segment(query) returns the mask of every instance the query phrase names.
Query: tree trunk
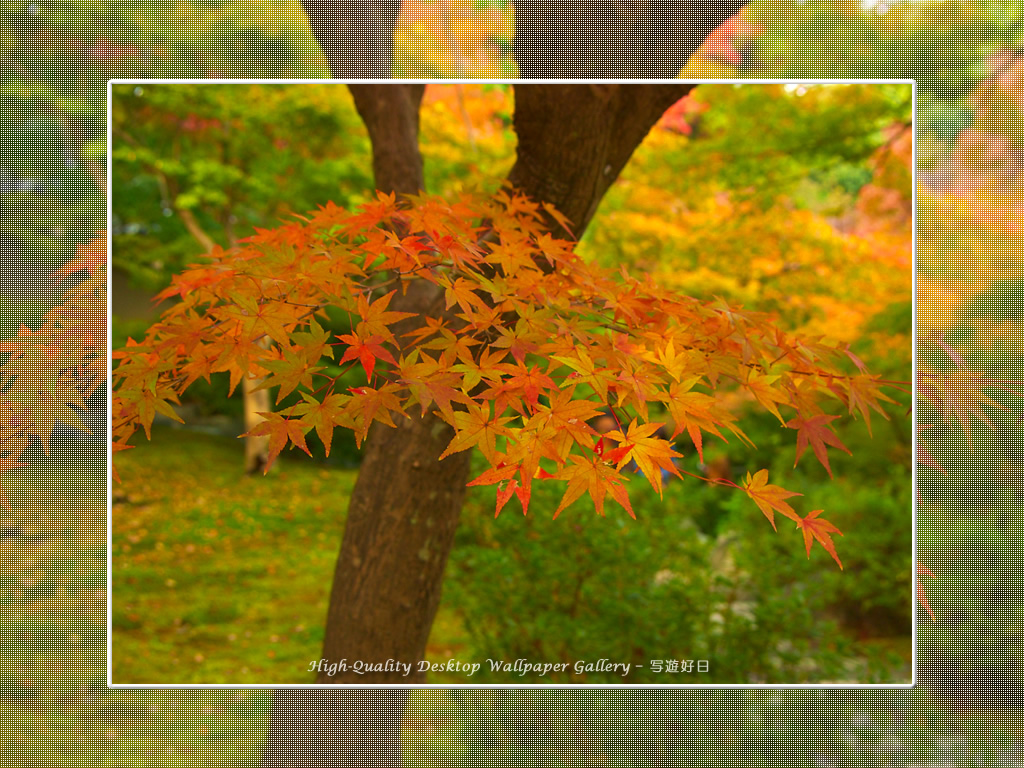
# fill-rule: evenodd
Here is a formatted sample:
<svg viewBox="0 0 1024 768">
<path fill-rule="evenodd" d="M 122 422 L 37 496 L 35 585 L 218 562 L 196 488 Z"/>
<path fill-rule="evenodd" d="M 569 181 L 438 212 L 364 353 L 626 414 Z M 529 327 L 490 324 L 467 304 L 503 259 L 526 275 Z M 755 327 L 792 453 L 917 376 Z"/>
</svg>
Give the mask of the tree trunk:
<svg viewBox="0 0 1024 768">
<path fill-rule="evenodd" d="M 370 431 L 359 476 L 353 493 L 331 592 L 323 652 L 326 662 L 355 661 L 381 665 L 381 670 L 358 676 L 350 669 L 319 672 L 318 683 L 417 683 L 423 679 L 417 668 L 406 677 L 395 663 L 420 662 L 440 598 L 443 572 L 456 529 L 468 477 L 468 452 L 436 460 L 453 435 L 449 426 L 432 415 L 403 420 L 395 430 L 376 423 Z M 520 141 L 510 181 L 529 196 L 554 204 L 572 221 L 575 236 L 581 236 L 606 191 L 661 113 L 693 86 L 528 86 L 516 86 L 515 125 Z M 651 42 L 656 54 L 644 54 L 634 75 L 673 76 L 711 31 L 743 4 L 739 2 L 718 3 L 593 0 L 581 20 L 568 2 L 519 4 L 516 9 L 516 56 L 523 77 L 563 77 L 586 66 L 590 77 L 621 77 L 640 53 L 636 42 Z M 400 766 L 400 726 L 406 691 L 390 689 L 276 690 L 262 768 L 315 768 Z M 391 38 L 398 1 L 302 0 L 336 78 L 388 76 L 391 65 Z M 351 86 L 356 106 L 370 133 L 376 184 L 383 191 L 418 192 L 424 187 L 417 135 L 422 85 Z M 422 313 L 437 303 L 436 288 L 425 283 L 393 301 L 392 309 Z M 621 6 L 642 10 L 636 21 L 609 17 Z M 590 66 L 588 54 L 601 52 Z"/>
<path fill-rule="evenodd" d="M 742 8 L 748 0 L 547 0 L 543 2 L 519 2 L 515 4 L 515 34 L 513 46 L 520 79 L 555 79 L 674 78 L 703 43 L 709 34 Z"/>
<path fill-rule="evenodd" d="M 343 689 L 279 689 L 274 691 L 268 734 L 259 768 L 334 768 L 344 766 L 372 768 L 401 768 L 401 720 L 408 694 L 408 688 L 347 688 Z"/>
<path fill-rule="evenodd" d="M 423 163 L 418 144 L 419 110 L 426 86 L 420 84 L 398 84 L 385 86 L 353 84 L 349 86 L 357 110 L 370 133 L 373 157 L 373 169 L 376 188 L 381 191 L 410 194 L 416 194 L 424 190 Z"/>
<path fill-rule="evenodd" d="M 576 238 L 581 237 L 607 190 L 616 179 L 636 148 L 667 108 L 690 92 L 695 86 L 691 84 L 667 85 L 591 85 L 515 85 L 514 125 L 518 139 L 517 159 L 509 174 L 509 182 L 532 198 L 549 202 L 570 221 Z M 558 224 L 549 218 L 548 227 L 557 233 Z"/>
<path fill-rule="evenodd" d="M 359 475 L 350 501 L 345 529 L 332 584 L 322 656 L 327 661 L 318 675 L 318 683 L 417 683 L 424 679 L 419 667 L 440 599 L 443 574 L 461 510 L 469 469 L 469 453 L 456 454 L 442 462 L 437 459 L 454 435 L 449 425 L 429 414 L 400 421 L 395 429 L 376 423 L 369 432 Z M 400 729 L 407 696 L 406 689 L 276 690 L 262 767 L 315 766 L 323 768 L 401 766 Z M 386 86 L 350 85 L 357 109 L 371 136 L 376 187 L 384 192 L 415 193 L 423 189 L 422 161 L 418 146 L 418 117 L 423 85 L 393 85 Z M 441 298 L 437 287 L 424 282 L 411 285 L 406 294 L 396 296 L 390 308 L 422 315 Z M 382 666 L 382 670 L 359 675 L 350 667 L 330 675 L 330 663 L 344 660 Z M 396 338 L 418 322 L 415 317 L 395 326 Z"/>
<path fill-rule="evenodd" d="M 323 670 L 317 679 L 321 683 L 421 683 L 425 676 L 418 670 L 440 599 L 444 569 L 454 537 L 468 479 L 469 452 L 462 452 L 439 462 L 437 458 L 454 436 L 450 427 L 434 416 L 401 420 L 396 430 L 376 423 L 372 429 L 350 503 L 342 545 L 335 571 L 322 656 L 330 662 L 345 659 L 385 665 L 385 669 L 366 674 L 339 670 L 332 676 Z"/>
</svg>

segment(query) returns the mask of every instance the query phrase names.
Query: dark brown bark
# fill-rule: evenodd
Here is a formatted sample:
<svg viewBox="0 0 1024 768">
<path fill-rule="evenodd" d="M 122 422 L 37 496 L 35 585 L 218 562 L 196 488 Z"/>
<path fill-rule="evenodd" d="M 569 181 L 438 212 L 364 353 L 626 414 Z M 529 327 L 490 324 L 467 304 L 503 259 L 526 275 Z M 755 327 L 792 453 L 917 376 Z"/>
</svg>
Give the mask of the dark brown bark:
<svg viewBox="0 0 1024 768">
<path fill-rule="evenodd" d="M 420 106 L 425 90 L 424 84 L 364 85 L 349 85 L 358 112 L 370 134 L 373 157 L 373 169 L 376 188 L 381 191 L 402 194 L 416 194 L 424 190 L 423 165 L 418 140 Z"/>
<path fill-rule="evenodd" d="M 440 598 L 443 574 L 458 522 L 468 478 L 468 453 L 463 452 L 439 462 L 437 458 L 454 436 L 450 427 L 434 416 L 401 420 L 396 430 L 379 424 L 372 429 L 350 504 L 341 551 L 336 568 L 328 615 L 323 655 L 327 660 L 358 659 L 373 663 L 399 662 L 412 665 L 411 675 L 400 669 L 361 675 L 340 670 L 333 678 L 322 672 L 317 682 L 420 683 L 424 678 L 416 667 L 422 659 Z"/>
<path fill-rule="evenodd" d="M 515 28 L 514 51 L 520 78 L 600 79 L 619 78 L 674 78 L 711 32 L 746 5 L 747 0 L 547 0 L 543 2 L 516 2 L 515 7 Z"/>
<path fill-rule="evenodd" d="M 402 421 L 398 430 L 378 424 L 368 434 L 363 463 L 350 503 L 344 535 L 332 584 L 322 656 L 325 660 L 414 663 L 421 660 L 440 597 L 443 572 L 459 517 L 468 474 L 468 455 L 461 454 L 439 463 L 436 459 L 451 438 L 451 428 L 432 415 Z M 275 690 L 261 768 L 315 767 L 320 768 L 397 768 L 401 766 L 401 722 L 408 694 L 406 689 L 347 689 Z M 370 134 L 376 187 L 384 192 L 417 193 L 424 188 L 422 161 L 418 144 L 419 108 L 425 86 L 397 84 L 385 87 L 350 85 L 357 108 Z M 412 683 L 423 678 L 420 673 L 400 678 L 393 674 L 359 676 L 347 672 L 329 678 L 327 664 L 317 683 Z M 392 309 L 422 313 L 436 298 L 426 282 L 393 301 Z M 334 75 L 344 74 L 332 59 Z"/>
<path fill-rule="evenodd" d="M 666 85 L 542 85 L 520 84 L 515 86 L 514 125 L 518 139 L 517 159 L 509 175 L 510 183 L 533 198 L 550 203 L 571 221 L 574 235 L 580 237 L 592 218 L 600 201 L 640 143 L 665 110 L 696 87 L 690 84 Z M 556 224 L 550 220 L 547 225 L 554 230 Z"/>
</svg>

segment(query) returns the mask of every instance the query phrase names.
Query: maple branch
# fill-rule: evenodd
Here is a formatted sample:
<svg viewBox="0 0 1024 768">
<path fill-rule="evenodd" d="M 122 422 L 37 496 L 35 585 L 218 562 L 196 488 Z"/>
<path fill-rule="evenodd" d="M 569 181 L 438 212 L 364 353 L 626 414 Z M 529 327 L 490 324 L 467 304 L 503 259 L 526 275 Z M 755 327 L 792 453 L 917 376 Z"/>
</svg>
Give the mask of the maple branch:
<svg viewBox="0 0 1024 768">
<path fill-rule="evenodd" d="M 913 128 L 913 120 L 900 121 L 898 130 L 892 131 L 892 135 L 888 138 L 876 152 L 876 156 L 873 161 L 872 174 L 873 176 L 881 170 L 886 155 L 891 154 L 892 150 L 895 145 L 907 132 Z"/>
<path fill-rule="evenodd" d="M 471 305 L 489 296 L 488 284 L 474 267 L 477 257 L 466 260 L 453 253 L 443 263 L 444 275 L 424 272 L 425 279 L 410 284 L 429 286 L 421 297 L 440 307 L 437 315 L 417 313 L 417 325 L 410 331 L 416 347 L 443 350 L 435 357 L 422 352 L 423 372 L 397 373 L 404 368 L 381 344 L 397 347 L 409 313 L 386 309 L 394 290 L 369 305 L 369 295 L 410 275 L 394 274 L 370 250 L 354 256 L 353 266 L 363 277 L 358 281 L 347 278 L 341 287 L 327 289 L 355 326 L 357 320 L 369 324 L 366 334 L 341 339 L 349 346 L 337 375 L 319 374 L 325 381 L 315 387 L 308 375 L 316 360 L 277 368 L 281 385 L 315 392 L 332 391 L 360 364 L 367 373 L 368 387 L 350 387 L 342 409 L 359 439 L 366 439 L 368 426 L 376 420 L 392 426 L 390 412 L 402 413 L 418 404 L 428 412 L 432 401 L 456 434 L 445 453 L 464 451 L 483 440 L 489 440 L 493 462 L 494 438 L 501 434 L 507 441 L 508 468 L 500 462 L 472 484 L 499 484 L 496 513 L 512 495 L 518 495 L 526 511 L 532 479 L 552 479 L 541 468 L 533 444 L 555 438 L 559 429 L 569 429 L 557 439 L 568 439 L 556 460 L 560 479 L 570 483 L 560 509 L 588 490 L 599 512 L 608 494 L 632 513 L 620 469 L 632 459 L 655 489 L 661 491 L 659 468 L 684 477 L 669 461 L 675 454 L 664 439 L 653 435 L 650 417 L 624 430 L 624 421 L 633 408 L 639 413 L 647 406 L 659 407 L 677 396 L 661 386 L 668 372 L 678 381 L 683 363 L 655 340 L 642 342 L 652 357 L 651 367 L 643 371 L 635 358 L 622 355 L 630 349 L 603 332 L 610 326 L 636 343 L 645 338 L 654 339 L 651 328 L 676 328 L 707 321 L 717 330 L 704 342 L 682 346 L 728 362 L 714 373 L 743 385 L 742 369 L 765 370 L 764 364 L 744 363 L 738 352 L 703 346 L 739 332 L 755 356 L 765 357 L 780 346 L 785 350 L 792 340 L 755 332 L 763 318 L 703 304 L 694 300 L 668 300 L 662 292 L 628 279 L 619 297 L 609 277 L 599 270 L 592 271 L 570 255 L 571 243 L 537 242 L 535 225 L 531 222 L 515 229 L 517 243 L 525 235 L 524 250 L 516 256 L 528 272 L 509 271 L 508 283 L 498 286 L 499 294 L 526 290 L 530 300 L 552 309 L 535 320 L 513 302 L 506 318 L 500 320 L 484 309 L 478 317 Z M 287 291 L 280 279 L 269 283 L 262 267 L 240 268 L 224 263 L 211 278 L 209 269 L 182 280 L 177 290 L 186 292 L 213 281 L 213 298 L 191 302 L 188 315 L 154 326 L 148 339 L 151 346 L 134 359 L 127 375 L 138 382 L 147 365 L 177 344 L 175 323 L 184 320 L 182 328 L 191 339 L 208 339 L 227 323 L 240 332 L 287 316 L 284 329 L 287 333 L 307 323 L 309 317 L 322 310 L 326 302 L 302 301 L 306 294 Z M 808 443 L 827 470 L 826 445 L 846 450 L 826 425 L 830 418 L 809 399 L 815 392 L 844 400 L 834 382 L 854 379 L 824 368 L 796 371 L 815 379 L 807 391 L 797 392 L 789 378 L 775 390 L 778 403 L 796 409 L 800 422 L 786 425 L 798 430 L 797 457 Z M 595 345 L 579 359 L 591 370 L 611 370 L 608 389 L 617 369 L 620 377 L 637 377 L 628 392 L 620 392 L 619 405 L 601 393 L 597 401 L 581 396 L 573 406 L 572 374 L 552 378 L 555 369 L 574 368 L 571 362 L 540 370 L 535 361 L 558 359 L 567 344 L 589 346 L 588 334 Z M 589 426 L 573 427 L 565 409 L 586 421 L 596 412 L 598 403 L 608 410 L 622 436 L 617 447 L 607 453 L 592 444 L 594 432 Z M 301 411 L 295 403 L 270 427 L 277 453 L 290 442 L 306 451 L 303 429 L 311 426 L 309 418 L 294 418 Z M 687 427 L 700 451 L 699 428 L 719 434 L 714 425 L 723 426 L 748 441 L 717 408 L 707 412 L 704 399 L 715 403 L 715 398 L 701 394 L 696 401 L 695 422 Z M 184 389 L 185 377 L 194 380 L 203 368 L 189 365 L 187 374 L 172 360 L 169 376 L 161 373 L 157 401 L 163 413 Z M 767 472 L 758 473 L 757 485 L 745 488 L 771 520 L 772 508 L 790 517 L 793 511 L 780 503 L 790 492 L 767 484 Z M 452 234 L 476 242 L 480 230 L 443 206 L 416 215 L 451 217 Z M 790 356 L 796 361 L 831 360 L 835 349 L 805 342 L 806 347 L 785 352 L 776 362 Z M 216 319 L 209 315 L 231 301 L 241 285 L 251 297 L 241 318 L 236 310 Z M 801 523 L 806 535 L 828 544 L 829 527 L 812 513 Z M 534 285 L 533 259 L 544 258 L 568 277 L 563 283 L 552 273 Z M 382 200 L 378 222 L 360 213 L 366 228 L 397 224 L 391 202 Z M 247 366 L 261 365 L 248 357 L 253 339 L 238 337 L 232 343 L 238 363 L 248 359 Z M 476 370 L 462 379 L 452 369 L 455 359 L 476 362 Z M 232 361 L 211 347 L 199 359 L 223 365 Z M 716 485 L 744 488 L 731 480 L 685 473 Z M 117 417 L 118 431 L 140 419 L 128 409 L 131 418 Z M 874 391 L 861 391 L 860 402 L 875 407 Z M 495 342 L 502 321 L 517 329 Z M 248 263 L 257 253 L 237 249 L 231 253 Z M 547 410 L 555 421 L 534 422 L 533 417 Z M 299 307 L 298 317 L 280 314 L 281 307 Z M 474 351 L 466 335 L 477 341 L 484 336 L 491 338 Z M 506 201 L 509 211 L 524 212 L 522 202 Z M 701 374 L 704 364 L 697 356 L 691 373 Z M 612 307 L 625 318 L 621 322 L 608 316 Z M 390 278 L 377 282 L 374 266 Z M 331 347 L 339 344 L 322 337 L 317 343 Z M 718 390 L 718 382 L 702 381 L 702 385 Z M 474 442 L 474 429 L 488 431 Z M 503 364 L 511 353 L 516 359 L 516 365 Z M 462 310 L 441 308 L 446 300 Z M 502 424 L 515 420 L 520 425 L 503 429 Z M 519 415 L 504 417 L 510 405 Z M 453 282 L 446 270 L 462 274 Z M 233 282 L 221 282 L 225 273 L 233 276 Z M 476 330 L 494 325 L 491 334 Z M 595 393 L 606 389 L 601 383 L 595 383 Z M 676 420 L 687 416 L 683 405 Z M 376 366 L 381 358 L 392 367 Z M 256 335 L 256 340 L 267 339 L 268 333 Z M 491 207 L 478 209 L 491 216 Z M 487 406 L 481 422 L 480 406 Z M 411 212 L 400 217 L 411 221 Z M 442 377 L 428 381 L 436 372 Z M 558 427 L 560 417 L 567 426 Z M 495 413 L 489 414 L 492 399 Z"/>
</svg>

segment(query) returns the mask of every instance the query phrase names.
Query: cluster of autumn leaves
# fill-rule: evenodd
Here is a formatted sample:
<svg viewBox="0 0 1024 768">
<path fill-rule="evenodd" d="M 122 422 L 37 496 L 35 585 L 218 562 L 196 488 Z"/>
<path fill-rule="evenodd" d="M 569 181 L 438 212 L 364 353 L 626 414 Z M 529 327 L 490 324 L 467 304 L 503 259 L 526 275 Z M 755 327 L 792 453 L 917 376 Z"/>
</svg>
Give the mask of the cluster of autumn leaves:
<svg viewBox="0 0 1024 768">
<path fill-rule="evenodd" d="M 667 420 L 677 435 L 685 431 L 701 455 L 704 433 L 750 442 L 720 395 L 743 390 L 795 432 L 797 462 L 807 447 L 830 473 L 827 448 L 846 449 L 830 425 L 842 413 L 868 417 L 872 409 L 884 416 L 882 384 L 846 346 L 783 332 L 765 315 L 678 295 L 624 272 L 616 276 L 579 259 L 571 239 L 558 239 L 544 230 L 541 207 L 516 194 L 503 191 L 493 198 L 461 197 L 453 202 L 422 196 L 405 205 L 383 194 L 354 214 L 330 204 L 304 219 L 258 233 L 230 252 L 216 251 L 209 262 L 180 273 L 163 295 L 181 297 L 143 339 L 114 353 L 113 449 L 123 450 L 140 424 L 147 434 L 157 412 L 178 419 L 173 406 L 192 382 L 228 371 L 232 390 L 244 376 L 266 377 L 263 387 L 277 387 L 278 402 L 296 390 L 302 401 L 271 414 L 249 434 L 269 435 L 271 464 L 289 443 L 309 453 L 305 435 L 314 429 L 329 452 L 334 428 L 351 429 L 360 443 L 375 420 L 393 427 L 396 418 L 418 418 L 431 410 L 453 427 L 455 434 L 444 456 L 477 447 L 491 466 L 470 484 L 497 486 L 496 515 L 514 495 L 527 514 L 534 481 L 561 481 L 568 484 L 555 515 L 586 492 L 600 513 L 608 495 L 633 515 L 627 488 L 634 466 L 660 494 L 662 470 L 681 476 L 672 444 L 654 433 Z M 774 525 L 775 512 L 791 519 L 802 529 L 808 553 L 815 539 L 841 564 L 830 535 L 840 532 L 815 510 L 801 517 L 786 500 L 799 495 L 769 483 L 766 469 L 737 484 L 723 478 L 713 481 L 743 490 Z M 391 309 L 392 299 L 415 279 L 436 285 L 437 310 L 422 319 Z M 328 306 L 340 308 L 352 317 L 351 333 L 332 335 L 317 319 Z M 589 422 L 609 408 L 619 427 L 599 436 Z M 340 380 L 350 370 L 359 371 L 360 385 L 348 387 Z M 342 365 L 342 375 L 324 370 L 330 362 Z"/>
<path fill-rule="evenodd" d="M 79 247 L 76 257 L 51 276 L 57 282 L 85 270 L 86 276 L 66 292 L 63 303 L 46 312 L 37 331 L 21 323 L 15 337 L 0 342 L 0 353 L 5 357 L 0 369 L 0 474 L 24 465 L 18 461 L 33 436 L 40 441 L 45 454 L 49 455 L 51 438 L 58 425 L 89 432 L 78 411 L 86 409 L 86 402 L 107 379 L 107 315 L 106 242 L 101 237 Z M 0 486 L 0 503 L 6 511 L 10 508 L 4 489 Z"/>
</svg>

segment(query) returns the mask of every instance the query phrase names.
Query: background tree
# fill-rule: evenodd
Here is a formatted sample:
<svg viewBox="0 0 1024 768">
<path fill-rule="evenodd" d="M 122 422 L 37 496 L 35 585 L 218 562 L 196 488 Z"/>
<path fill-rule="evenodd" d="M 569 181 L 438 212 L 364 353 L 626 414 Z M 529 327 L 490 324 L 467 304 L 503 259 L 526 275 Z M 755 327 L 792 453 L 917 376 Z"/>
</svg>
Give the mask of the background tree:
<svg viewBox="0 0 1024 768">
<path fill-rule="evenodd" d="M 782 326 L 852 342 L 870 369 L 894 381 L 911 379 L 910 214 L 912 194 L 910 132 L 903 129 L 899 148 L 890 143 L 891 123 L 909 116 L 908 86 L 814 89 L 704 85 L 672 108 L 646 139 L 606 198 L 578 251 L 590 261 L 655 275 L 657 282 L 694 297 L 720 297 L 751 310 L 772 312 Z M 492 658 L 588 656 L 587 652 L 625 659 L 638 649 L 660 647 L 658 636 L 688 638 L 679 644 L 692 650 L 710 642 L 720 663 L 735 669 L 734 680 L 771 679 L 772 629 L 778 619 L 802 664 L 785 667 L 790 680 L 821 652 L 796 650 L 799 618 L 807 610 L 825 634 L 820 617 L 830 615 L 864 647 L 911 632 L 904 588 L 906 572 L 894 572 L 888 589 L 856 582 L 868 574 L 881 575 L 911 547 L 910 533 L 897 534 L 911 504 L 911 434 L 904 421 L 874 423 L 874 440 L 859 450 L 849 429 L 842 434 L 854 457 L 845 459 L 842 482 L 816 484 L 814 473 L 801 474 L 799 486 L 809 498 L 843 494 L 844 520 L 856 519 L 858 509 L 871 509 L 871 524 L 842 526 L 846 551 L 869 530 L 885 530 L 883 537 L 848 554 L 854 560 L 841 575 L 776 567 L 782 552 L 771 551 L 772 565 L 752 560 L 770 544 L 745 527 L 746 516 L 717 488 L 698 489 L 691 484 L 667 483 L 663 506 L 635 501 L 637 508 L 673 510 L 651 533 L 631 529 L 606 538 L 600 525 L 549 526 L 544 520 L 478 520 L 488 501 L 471 494 L 453 553 L 441 609 L 456 607 L 474 641 Z M 743 444 L 707 442 L 701 462 L 692 443 L 682 443 L 683 466 L 691 472 L 731 473 L 734 480 L 754 470 Z M 743 427 L 758 447 L 771 446 L 779 461 L 769 469 L 776 479 L 792 467 L 776 421 L 751 399 Z M 718 566 L 705 584 L 702 566 L 681 566 L 675 551 L 684 540 L 693 563 L 704 562 L 702 536 L 717 543 L 709 558 Z M 762 114 L 766 128 L 734 150 L 734 136 L 749 114 Z M 763 640 L 746 656 L 732 639 L 747 620 Z M 628 561 L 636 580 L 618 589 L 615 563 Z M 822 605 L 808 606 L 800 580 L 812 577 Z M 688 607 L 667 617 L 656 608 L 663 600 Z M 768 584 L 767 572 L 792 573 L 793 582 Z M 773 611 L 773 596 L 783 591 L 790 597 L 785 610 Z M 700 119 L 694 131 L 682 131 L 677 116 Z M 707 629 L 725 616 L 731 622 L 719 637 Z M 632 626 L 628 637 L 594 628 Z M 762 574 L 759 579 L 730 581 L 729 573 Z M 501 601 L 510 609 L 496 615 L 487 608 Z M 883 188 L 898 197 L 900 205 L 889 206 Z M 833 576 L 839 599 L 828 599 Z M 543 488 L 534 491 L 535 503 L 543 503 Z M 872 459 L 851 465 L 866 450 Z M 763 649 L 763 663 L 753 659 Z"/>
<path fill-rule="evenodd" d="M 1015 705 L 1022 672 L 1014 647 L 1015 590 L 1019 580 L 1012 551 L 1019 520 L 1019 411 L 1022 394 L 1019 372 L 1021 349 L 1014 337 L 1019 327 L 1020 261 L 1014 242 L 1019 225 L 1021 98 L 1019 57 L 1010 49 L 991 56 L 989 74 L 966 99 L 973 109 L 973 125 L 961 131 L 952 149 L 936 158 L 920 192 L 920 235 L 919 300 L 926 309 L 919 314 L 918 332 L 923 342 L 918 363 L 924 380 L 920 410 L 926 454 L 919 487 L 930 520 L 922 540 L 939 573 L 967 560 L 978 577 L 970 586 L 954 580 L 935 584 L 936 611 L 949 613 L 955 605 L 969 606 L 960 622 L 924 629 L 930 643 L 924 655 L 923 676 L 946 700 L 957 696 L 981 705 Z M 967 525 L 948 514 L 949 509 L 972 509 L 974 524 Z M 949 546 L 951 530 L 963 544 L 954 555 Z M 954 694 L 951 675 L 960 681 L 960 689 Z M 962 483 L 949 483 L 949 477 L 965 478 Z"/>
</svg>

